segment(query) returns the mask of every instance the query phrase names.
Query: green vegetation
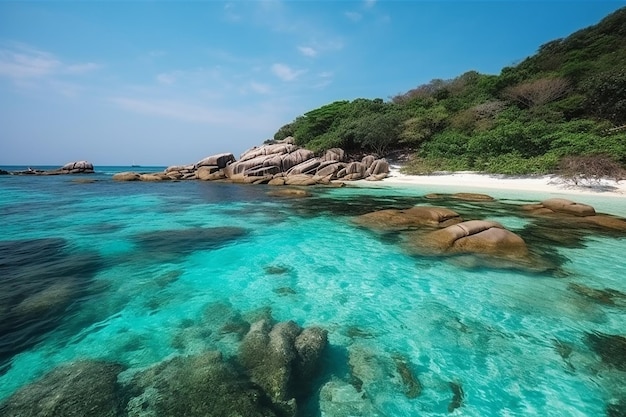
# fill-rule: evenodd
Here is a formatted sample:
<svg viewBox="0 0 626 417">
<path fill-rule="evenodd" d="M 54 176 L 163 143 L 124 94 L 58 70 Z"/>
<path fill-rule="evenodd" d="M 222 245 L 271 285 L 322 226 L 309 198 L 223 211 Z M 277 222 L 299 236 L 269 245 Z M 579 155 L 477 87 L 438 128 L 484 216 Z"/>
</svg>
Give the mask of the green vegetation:
<svg viewBox="0 0 626 417">
<path fill-rule="evenodd" d="M 411 174 L 445 170 L 470 170 L 508 174 L 522 174 L 555 172 L 573 157 L 593 157 L 619 168 L 626 167 L 626 9 L 622 8 L 602 20 L 599 24 L 579 31 L 564 39 L 554 40 L 540 47 L 538 52 L 515 66 L 503 68 L 499 75 L 487 75 L 471 71 L 450 80 L 437 79 L 385 101 L 381 99 L 360 99 L 334 102 L 311 111 L 282 127 L 274 136 L 275 141 L 293 135 L 297 144 L 317 152 L 339 146 L 351 153 L 373 152 L 381 156 L 398 149 L 411 150 L 415 156 L 405 169 Z"/>
</svg>

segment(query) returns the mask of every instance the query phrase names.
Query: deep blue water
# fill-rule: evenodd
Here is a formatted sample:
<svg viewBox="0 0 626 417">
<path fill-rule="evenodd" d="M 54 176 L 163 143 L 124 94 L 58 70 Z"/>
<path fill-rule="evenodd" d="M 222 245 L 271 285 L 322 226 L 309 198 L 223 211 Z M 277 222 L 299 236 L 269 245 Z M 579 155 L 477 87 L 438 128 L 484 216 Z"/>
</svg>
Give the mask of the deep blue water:
<svg viewBox="0 0 626 417">
<path fill-rule="evenodd" d="M 238 342 L 214 330 L 213 305 L 225 305 L 244 316 L 268 307 L 276 321 L 293 320 L 302 326 L 316 325 L 328 330 L 330 346 L 346 352 L 346 365 L 338 357 L 324 390 L 367 404 L 360 408 L 382 416 L 447 416 L 452 395 L 451 382 L 463 388 L 463 400 L 453 414 L 468 416 L 606 416 L 607 405 L 626 400 L 626 368 L 602 356 L 593 335 L 626 335 L 626 237 L 594 230 L 556 230 L 572 238 L 548 242 L 545 224 L 520 212 L 519 205 L 547 198 L 546 194 L 491 192 L 499 201 L 485 204 L 448 200 L 433 202 L 422 197 L 430 192 L 454 192 L 454 188 L 310 188 L 309 198 L 289 199 L 269 195 L 270 187 L 201 182 L 118 183 L 111 180 L 112 173 L 128 170 L 155 172 L 164 168 L 101 167 L 89 176 L 0 176 L 0 401 L 57 366 L 78 359 L 103 359 L 125 364 L 131 373 L 173 356 L 218 349 L 228 356 L 236 352 Z M 406 252 L 395 234 L 375 234 L 352 223 L 355 216 L 383 208 L 406 208 L 417 204 L 449 206 L 467 218 L 495 219 L 524 237 L 532 248 L 556 265 L 546 272 L 464 266 L 460 259 L 415 256 Z M 409 398 L 393 362 L 400 356 L 423 386 L 420 396 Z M 582 197 L 599 211 L 626 216 L 624 199 Z M 331 416 L 347 415 L 344 402 L 320 404 L 321 414 Z M 365 395 L 357 394 L 345 369 L 361 380 Z"/>
</svg>

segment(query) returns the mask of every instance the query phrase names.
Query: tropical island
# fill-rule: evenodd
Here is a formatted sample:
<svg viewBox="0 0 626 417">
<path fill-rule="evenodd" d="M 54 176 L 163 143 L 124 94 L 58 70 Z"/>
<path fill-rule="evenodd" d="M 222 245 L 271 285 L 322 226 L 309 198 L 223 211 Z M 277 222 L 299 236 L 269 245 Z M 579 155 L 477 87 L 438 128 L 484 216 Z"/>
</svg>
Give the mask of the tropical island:
<svg viewBox="0 0 626 417">
<path fill-rule="evenodd" d="M 623 7 L 595 25 L 578 31 L 563 39 L 557 39 L 540 46 L 538 52 L 514 66 L 503 68 L 499 75 L 488 75 L 470 71 L 449 80 L 435 79 L 385 101 L 379 98 L 336 101 L 308 112 L 280 128 L 272 138 L 277 141 L 293 135 L 296 144 L 317 152 L 337 147 L 345 149 L 348 153 L 373 152 L 381 156 L 405 154 L 406 174 L 422 174 L 437 171 L 473 171 L 516 175 L 555 173 L 573 175 L 584 172 L 591 177 L 604 176 L 622 179 L 626 162 L 626 11 Z"/>
</svg>

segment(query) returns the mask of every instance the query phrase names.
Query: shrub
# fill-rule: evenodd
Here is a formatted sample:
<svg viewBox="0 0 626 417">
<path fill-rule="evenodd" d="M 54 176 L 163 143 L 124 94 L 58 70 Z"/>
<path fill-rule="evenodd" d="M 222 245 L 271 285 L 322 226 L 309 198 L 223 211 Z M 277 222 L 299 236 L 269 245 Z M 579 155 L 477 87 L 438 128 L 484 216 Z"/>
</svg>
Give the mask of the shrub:
<svg viewBox="0 0 626 417">
<path fill-rule="evenodd" d="M 594 184 L 603 179 L 613 179 L 618 181 L 626 178 L 626 170 L 613 158 L 607 155 L 597 154 L 596 155 L 570 156 L 562 158 L 559 164 L 559 174 L 565 179 L 572 182 L 577 185 L 584 183 Z"/>
</svg>

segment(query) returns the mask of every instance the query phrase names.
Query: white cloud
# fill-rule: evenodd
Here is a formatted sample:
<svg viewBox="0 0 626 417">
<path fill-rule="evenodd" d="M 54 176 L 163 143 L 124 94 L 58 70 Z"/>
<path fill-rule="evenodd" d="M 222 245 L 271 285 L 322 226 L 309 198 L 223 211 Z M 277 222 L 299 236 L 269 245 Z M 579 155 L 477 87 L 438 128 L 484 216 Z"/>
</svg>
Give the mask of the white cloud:
<svg viewBox="0 0 626 417">
<path fill-rule="evenodd" d="M 156 79 L 158 83 L 168 85 L 172 84 L 176 82 L 176 76 L 172 73 L 161 73 L 156 76 Z"/>
<path fill-rule="evenodd" d="M 223 7 L 225 19 L 228 21 L 233 22 L 238 22 L 242 20 L 242 16 L 239 14 L 235 12 L 235 4 L 232 2 L 228 2 Z"/>
<path fill-rule="evenodd" d="M 355 22 L 361 20 L 363 16 L 362 15 L 361 13 L 350 11 L 346 12 L 345 11 L 345 16 L 350 20 Z"/>
<path fill-rule="evenodd" d="M 318 51 L 312 47 L 308 46 L 298 46 L 298 49 L 300 52 L 302 54 L 309 57 L 315 57 L 318 53 Z"/>
<path fill-rule="evenodd" d="M 155 100 L 141 99 L 126 97 L 115 97 L 108 99 L 123 109 L 142 114 L 153 115 L 179 120 L 211 124 L 227 123 L 224 112 L 202 106 L 169 99 L 161 99 Z"/>
<path fill-rule="evenodd" d="M 52 54 L 45 52 L 36 50 L 21 44 L 16 44 L 15 47 L 4 48 L 0 49 L 0 76 L 5 76 L 15 80 L 29 78 L 35 78 L 45 76 L 53 73 L 62 67 L 62 63 Z"/>
<path fill-rule="evenodd" d="M 269 85 L 261 83 L 254 82 L 250 82 L 250 88 L 255 92 L 261 94 L 267 94 L 271 92 L 271 88 Z"/>
<path fill-rule="evenodd" d="M 69 65 L 64 68 L 65 72 L 72 74 L 81 74 L 93 71 L 98 69 L 102 67 L 101 66 L 95 63 L 89 62 L 88 63 L 80 64 Z"/>
<path fill-rule="evenodd" d="M 277 64 L 273 64 L 271 69 L 274 74 L 279 78 L 284 81 L 293 81 L 298 77 L 306 71 L 304 70 L 295 70 L 286 65 L 279 63 L 275 63 Z"/>
<path fill-rule="evenodd" d="M 364 0 L 364 7 L 367 8 L 372 8 L 376 4 L 377 0 Z"/>
<path fill-rule="evenodd" d="M 83 74 L 100 68 L 100 65 L 90 62 L 85 63 L 67 64 L 63 62 L 53 54 L 48 52 L 39 50 L 28 45 L 20 43 L 6 43 L 0 45 L 0 75 L 11 79 L 17 82 L 29 79 L 34 80 L 66 74 Z"/>
</svg>

